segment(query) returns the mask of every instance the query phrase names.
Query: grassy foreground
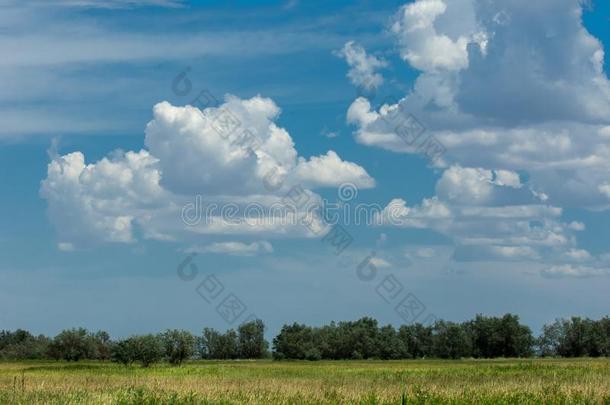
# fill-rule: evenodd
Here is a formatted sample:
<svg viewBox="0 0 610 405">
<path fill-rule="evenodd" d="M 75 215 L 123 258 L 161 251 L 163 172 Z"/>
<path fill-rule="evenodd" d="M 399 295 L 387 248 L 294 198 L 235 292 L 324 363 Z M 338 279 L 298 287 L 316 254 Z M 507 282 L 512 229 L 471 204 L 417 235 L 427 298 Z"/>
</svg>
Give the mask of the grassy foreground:
<svg viewBox="0 0 610 405">
<path fill-rule="evenodd" d="M 426 403 L 480 403 L 491 404 L 534 403 L 565 403 L 610 404 L 610 359 L 535 359 L 531 360 L 455 361 L 366 361 L 276 362 L 267 361 L 195 362 L 178 367 L 160 365 L 146 369 L 96 362 L 71 363 L 41 362 L 0 362 L 0 403 L 23 404 L 90 404 L 213 404 L 246 403 L 323 404 L 348 403 L 375 404 Z"/>
</svg>

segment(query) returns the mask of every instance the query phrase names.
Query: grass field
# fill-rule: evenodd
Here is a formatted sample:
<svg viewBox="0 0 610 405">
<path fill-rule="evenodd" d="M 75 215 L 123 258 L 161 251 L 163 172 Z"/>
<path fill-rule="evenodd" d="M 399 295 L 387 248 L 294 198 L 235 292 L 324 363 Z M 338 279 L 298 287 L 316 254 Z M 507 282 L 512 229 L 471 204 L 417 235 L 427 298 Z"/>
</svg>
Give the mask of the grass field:
<svg viewBox="0 0 610 405">
<path fill-rule="evenodd" d="M 99 362 L 60 363 L 52 362 L 0 362 L 0 403 L 23 404 L 45 404 L 88 403 L 111 404 L 172 404 L 285 403 L 325 404 L 346 403 L 378 404 L 423 403 L 472 403 L 499 404 L 526 403 L 610 403 L 610 360 L 606 359 L 537 359 L 533 360 L 455 361 L 368 361 L 304 362 L 238 361 L 232 362 L 194 362 L 178 367 L 160 365 L 146 369 Z"/>
</svg>

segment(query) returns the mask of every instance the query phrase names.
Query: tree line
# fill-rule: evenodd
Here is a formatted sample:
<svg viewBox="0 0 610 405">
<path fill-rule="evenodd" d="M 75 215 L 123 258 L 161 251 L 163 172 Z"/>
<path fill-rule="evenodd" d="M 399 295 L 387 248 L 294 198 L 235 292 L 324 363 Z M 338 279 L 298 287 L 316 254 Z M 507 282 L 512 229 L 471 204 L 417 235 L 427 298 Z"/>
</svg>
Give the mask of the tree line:
<svg viewBox="0 0 610 405">
<path fill-rule="evenodd" d="M 535 340 L 529 327 L 520 324 L 517 316 L 508 314 L 500 318 L 477 315 L 475 319 L 461 323 L 449 322 L 440 320 L 431 325 L 425 326 L 421 324 L 403 325 L 396 329 L 390 325 L 379 327 L 377 321 L 371 318 L 363 318 L 356 321 L 333 323 L 320 327 L 311 327 L 299 324 L 285 325 L 273 342 L 274 348 L 273 356 L 277 359 L 304 359 L 309 360 L 332 359 L 392 359 L 445 358 L 456 359 L 465 357 L 484 358 L 507 357 L 528 357 L 533 355 Z"/>
<path fill-rule="evenodd" d="M 576 317 L 561 319 L 543 327 L 542 333 L 535 338 L 530 328 L 520 323 L 518 315 L 507 314 L 501 317 L 477 316 L 471 320 L 459 323 L 440 320 L 431 325 L 414 324 L 401 326 L 397 329 L 390 325 L 380 326 L 376 320 L 366 317 L 354 321 L 342 322 L 316 327 L 295 323 L 283 326 L 273 341 L 272 352 L 264 336 L 265 324 L 260 320 L 248 322 L 222 333 L 207 327 L 198 336 L 184 330 L 170 330 L 157 334 L 138 335 L 113 341 L 105 331 L 90 332 L 83 328 L 65 330 L 52 338 L 41 335 L 35 336 L 24 330 L 0 331 L 0 359 L 14 360 L 29 359 L 51 359 L 77 361 L 85 359 L 112 361 L 128 365 L 137 363 L 145 367 L 162 360 L 177 366 L 189 359 L 257 359 L 271 357 L 276 360 L 369 359 L 400 359 L 441 358 L 446 359 L 549 356 L 575 357 L 588 356 L 593 357 L 610 356 L 610 318 L 606 317 L 599 320 Z"/>
<path fill-rule="evenodd" d="M 130 365 L 137 362 L 145 368 L 156 362 L 166 361 L 174 365 L 179 365 L 186 360 L 193 359 L 257 359 L 269 356 L 268 343 L 264 337 L 265 326 L 261 320 L 255 320 L 240 325 L 237 330 L 231 329 L 223 333 L 205 327 L 201 336 L 197 336 L 188 331 L 175 329 L 156 334 L 135 335 L 124 339 L 112 340 L 107 332 L 103 331 L 92 333 L 83 328 L 62 330 L 54 339 L 41 335 L 35 336 L 25 330 L 7 331 L 0 331 L 0 359 L 14 360 L 29 359 L 50 359 L 71 361 L 88 360 L 104 360 Z"/>
</svg>

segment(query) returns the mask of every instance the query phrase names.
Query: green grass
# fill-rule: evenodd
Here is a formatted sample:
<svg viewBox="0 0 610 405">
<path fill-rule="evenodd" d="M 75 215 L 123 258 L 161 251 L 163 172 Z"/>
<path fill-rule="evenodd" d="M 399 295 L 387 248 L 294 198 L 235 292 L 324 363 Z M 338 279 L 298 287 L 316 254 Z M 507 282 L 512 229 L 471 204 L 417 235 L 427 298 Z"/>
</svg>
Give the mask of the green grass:
<svg viewBox="0 0 610 405">
<path fill-rule="evenodd" d="M 467 360 L 459 361 L 345 361 L 295 362 L 247 361 L 217 362 L 212 361 L 192 362 L 180 367 L 160 365 L 145 369 L 98 362 L 67 363 L 63 362 L 0 362 L 0 403 L 23 404 L 229 404 L 237 403 L 330 404 L 345 403 L 368 404 L 443 404 L 447 403 L 458 404 L 472 403 L 485 404 L 553 404 L 572 403 L 591 404 L 610 403 L 610 359 L 537 359 L 527 360 L 509 359 L 488 361 Z"/>
</svg>

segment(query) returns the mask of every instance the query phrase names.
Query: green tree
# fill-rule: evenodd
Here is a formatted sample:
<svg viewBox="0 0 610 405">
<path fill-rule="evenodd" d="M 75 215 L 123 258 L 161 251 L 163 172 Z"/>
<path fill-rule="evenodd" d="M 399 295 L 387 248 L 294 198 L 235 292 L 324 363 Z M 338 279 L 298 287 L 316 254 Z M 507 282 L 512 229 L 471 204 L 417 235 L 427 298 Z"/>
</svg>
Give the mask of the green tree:
<svg viewBox="0 0 610 405">
<path fill-rule="evenodd" d="M 284 325 L 277 336 L 273 340 L 273 357 L 276 359 L 295 359 L 304 360 L 302 359 L 315 360 L 321 358 L 322 354 L 316 344 L 314 337 L 314 329 L 305 325 L 294 323 L 291 325 Z"/>
<path fill-rule="evenodd" d="M 52 357 L 59 358 L 70 361 L 78 361 L 82 359 L 89 359 L 94 358 L 95 350 L 94 340 L 87 330 L 83 328 L 76 329 L 72 329 L 64 330 L 55 337 L 49 347 Z"/>
<path fill-rule="evenodd" d="M 220 338 L 216 349 L 217 357 L 215 358 L 224 359 L 234 359 L 238 358 L 238 336 L 236 332 L 232 329 L 231 329 L 220 335 Z"/>
<path fill-rule="evenodd" d="M 384 360 L 395 359 L 399 359 L 404 356 L 404 352 L 402 348 L 401 340 L 399 338 L 398 334 L 395 329 L 390 324 L 381 328 L 380 329 L 378 337 L 379 357 Z"/>
<path fill-rule="evenodd" d="M 111 357 L 112 361 L 120 363 L 125 365 L 129 365 L 136 361 L 137 353 L 135 342 L 134 338 L 126 338 L 128 339 L 121 340 L 117 342 L 111 346 Z"/>
<path fill-rule="evenodd" d="M 12 359 L 16 360 L 23 359 L 43 359 L 47 357 L 49 350 L 50 339 L 42 335 L 34 336 L 29 332 L 18 328 L 15 332 L 5 331 L 0 331 L 0 359 Z"/>
<path fill-rule="evenodd" d="M 478 315 L 472 320 L 463 324 L 463 326 L 472 344 L 472 356 L 479 358 L 514 357 L 526 357 L 532 355 L 532 347 L 534 343 L 534 339 L 529 327 L 520 324 L 518 315 L 506 314 L 501 318 Z"/>
<path fill-rule="evenodd" d="M 164 354 L 164 349 L 161 340 L 158 335 L 148 334 L 147 335 L 135 336 L 131 338 L 134 351 L 134 360 L 140 362 L 143 367 L 148 367 L 152 364 L 161 360 Z"/>
<path fill-rule="evenodd" d="M 211 359 L 233 359 L 238 358 L 238 336 L 234 329 L 229 330 L 222 334 L 211 328 L 204 328 L 203 335 L 199 341 L 199 350 L 202 358 Z"/>
<path fill-rule="evenodd" d="M 323 326 L 320 328 L 316 328 L 316 331 L 312 331 L 312 336 L 314 343 L 320 354 L 320 359 L 340 359 L 338 347 L 340 332 L 337 327 L 337 325 L 334 321 L 327 325 Z"/>
<path fill-rule="evenodd" d="M 596 329 L 597 339 L 599 339 L 600 355 L 603 356 L 610 357 L 610 318 L 606 316 L 596 322 Z"/>
<path fill-rule="evenodd" d="M 432 328 L 418 323 L 413 325 L 403 325 L 399 328 L 398 335 L 402 348 L 403 358 L 422 358 L 431 357 L 433 354 L 433 343 Z"/>
<path fill-rule="evenodd" d="M 260 320 L 254 320 L 240 325 L 238 329 L 238 349 L 239 357 L 245 359 L 256 359 L 265 357 L 268 349 L 268 343 L 264 337 L 264 332 L 265 328 L 264 323 Z"/>
<path fill-rule="evenodd" d="M 378 338 L 379 329 L 376 320 L 368 317 L 364 317 L 356 321 L 341 322 L 337 325 L 335 342 L 337 347 L 336 356 L 340 359 L 359 359 L 379 357 Z"/>
<path fill-rule="evenodd" d="M 217 345 L 220 338 L 220 333 L 215 330 L 211 328 L 204 328 L 202 335 L 198 341 L 199 354 L 202 359 L 214 359 L 213 355 L 215 354 Z"/>
<path fill-rule="evenodd" d="M 586 322 L 580 317 L 572 317 L 570 320 L 566 319 L 556 320 L 551 329 L 556 333 L 556 340 L 555 345 L 557 354 L 563 357 L 577 357 L 589 354 L 588 353 L 587 342 L 588 326 Z"/>
<path fill-rule="evenodd" d="M 531 356 L 533 352 L 532 348 L 535 340 L 529 327 L 520 324 L 518 315 L 506 314 L 499 321 L 499 331 L 497 332 L 502 350 L 500 350 L 494 355 L 505 357 L 527 357 Z"/>
<path fill-rule="evenodd" d="M 501 338 L 499 332 L 500 327 L 498 318 L 487 317 L 477 314 L 475 318 L 464 325 L 466 330 L 470 337 L 473 347 L 473 357 L 480 358 L 493 358 L 499 356 L 502 348 Z"/>
<path fill-rule="evenodd" d="M 442 358 L 457 359 L 471 356 L 472 350 L 471 343 L 463 325 L 453 322 L 437 321 L 433 328 L 433 336 L 434 356 Z"/>
<path fill-rule="evenodd" d="M 182 364 L 183 361 L 192 357 L 195 351 L 196 338 L 189 332 L 184 330 L 167 330 L 160 336 L 165 350 L 165 356 L 171 364 L 178 365 Z"/>
<path fill-rule="evenodd" d="M 543 326 L 541 335 L 536 340 L 535 345 L 537 348 L 538 355 L 544 357 L 555 356 L 559 355 L 560 347 L 563 337 L 563 325 L 560 320 L 556 320 L 553 324 L 548 324 Z"/>
<path fill-rule="evenodd" d="M 110 339 L 110 335 L 104 331 L 99 331 L 90 337 L 93 339 L 94 351 L 94 355 L 96 359 L 101 360 L 111 360 L 111 347 L 112 343 Z"/>
</svg>

